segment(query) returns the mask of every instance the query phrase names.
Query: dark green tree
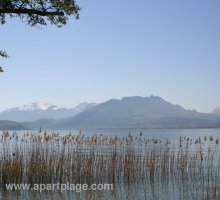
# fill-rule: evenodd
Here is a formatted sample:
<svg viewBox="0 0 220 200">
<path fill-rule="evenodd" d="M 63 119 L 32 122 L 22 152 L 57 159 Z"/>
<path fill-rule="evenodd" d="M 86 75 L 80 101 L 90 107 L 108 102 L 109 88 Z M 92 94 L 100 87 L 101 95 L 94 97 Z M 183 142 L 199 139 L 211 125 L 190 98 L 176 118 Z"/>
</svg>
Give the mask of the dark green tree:
<svg viewBox="0 0 220 200">
<path fill-rule="evenodd" d="M 7 58 L 8 56 L 6 52 L 1 50 L 0 51 L 0 57 Z M 1 66 L 0 67 L 0 72 L 4 72 Z"/>
<path fill-rule="evenodd" d="M 5 24 L 8 18 L 6 17 L 12 18 L 16 17 L 21 19 L 21 20 L 26 22 L 30 26 L 42 25 L 46 25 L 49 23 L 58 27 L 61 27 L 65 25 L 69 19 L 70 16 L 74 16 L 76 20 L 79 19 L 79 14 L 80 8 L 75 0 L 0 0 L 0 23 Z M 8 57 L 7 53 L 4 51 L 0 51 L 0 57 Z M 0 72 L 3 72 L 2 68 L 0 66 Z"/>
</svg>

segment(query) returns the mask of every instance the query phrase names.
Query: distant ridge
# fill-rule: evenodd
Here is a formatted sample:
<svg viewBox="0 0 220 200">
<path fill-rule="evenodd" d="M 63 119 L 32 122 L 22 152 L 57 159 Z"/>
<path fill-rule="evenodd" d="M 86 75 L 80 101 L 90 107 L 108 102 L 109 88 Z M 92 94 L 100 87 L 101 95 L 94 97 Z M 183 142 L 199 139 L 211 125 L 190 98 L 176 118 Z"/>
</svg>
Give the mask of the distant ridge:
<svg viewBox="0 0 220 200">
<path fill-rule="evenodd" d="M 215 108 L 212 112 L 212 114 L 215 114 L 220 115 L 220 107 Z"/>
<path fill-rule="evenodd" d="M 95 103 L 90 103 L 84 102 L 73 108 L 69 109 L 65 108 L 61 108 L 55 105 L 53 105 L 49 103 L 39 104 L 41 103 L 33 103 L 25 105 L 21 107 L 18 107 L 6 110 L 0 113 L 0 120 L 8 120 L 20 122 L 29 121 L 33 121 L 38 120 L 43 118 L 50 119 L 58 119 L 66 117 L 73 116 L 90 108 L 96 105 Z"/>
<path fill-rule="evenodd" d="M 44 125 L 48 128 L 62 129 L 73 128 L 213 128 L 220 127 L 220 115 L 200 113 L 195 110 L 187 110 L 182 107 L 178 105 L 173 104 L 166 101 L 160 97 L 151 95 L 153 96 L 145 97 L 134 96 L 132 97 L 125 97 L 120 100 L 116 99 L 112 99 L 103 103 L 97 105 L 76 115 L 72 117 L 65 118 L 58 120 L 52 120 Z M 43 120 L 31 123 L 26 123 L 25 125 L 30 127 L 34 127 L 38 126 L 43 125 Z"/>
<path fill-rule="evenodd" d="M 20 123 L 10 121 L 4 120 L 0 120 L 0 130 L 25 130 L 26 128 L 25 126 Z"/>
</svg>

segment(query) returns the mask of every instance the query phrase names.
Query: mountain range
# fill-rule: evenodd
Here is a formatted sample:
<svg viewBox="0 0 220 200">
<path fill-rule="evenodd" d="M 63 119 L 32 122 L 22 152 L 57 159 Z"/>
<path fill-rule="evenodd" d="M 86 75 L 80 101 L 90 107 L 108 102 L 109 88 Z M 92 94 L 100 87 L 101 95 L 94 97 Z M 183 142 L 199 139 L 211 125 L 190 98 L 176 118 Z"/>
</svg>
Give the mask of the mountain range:
<svg viewBox="0 0 220 200">
<path fill-rule="evenodd" d="M 6 120 L 0 120 L 0 130 L 23 130 L 27 129 L 25 126 L 20 123 Z"/>
<path fill-rule="evenodd" d="M 91 103 L 83 102 L 78 105 L 74 108 L 69 108 L 71 109 L 65 108 L 61 108 L 55 105 L 54 105 L 47 103 L 43 104 L 35 103 L 28 104 L 21 107 L 18 107 L 6 110 L 0 113 L 0 120 L 7 120 L 19 122 L 30 121 L 35 121 L 43 118 L 52 119 L 58 119 L 67 117 L 74 116 L 96 105 L 95 103 Z"/>
<path fill-rule="evenodd" d="M 220 107 L 218 107 L 216 108 L 212 111 L 212 114 L 220 114 Z"/>
<path fill-rule="evenodd" d="M 64 115 L 55 115 L 56 111 L 62 109 L 52 105 L 44 105 L 26 106 L 20 109 L 20 114 L 25 116 L 25 113 L 29 113 L 38 110 L 45 115 L 37 114 L 38 118 L 37 120 L 28 120 L 19 124 L 22 126 L 31 129 L 39 129 L 39 127 L 50 129 L 92 128 L 220 128 L 220 109 L 216 109 L 210 113 L 201 113 L 194 110 L 187 110 L 180 106 L 168 102 L 160 97 L 156 96 L 143 97 L 135 96 L 133 97 L 125 97 L 121 99 L 112 99 L 103 103 L 97 104 L 89 104 L 87 103 L 81 104 L 72 110 L 67 114 L 70 116 Z M 15 112 L 15 111 L 19 113 L 19 107 L 9 112 Z M 28 119 L 24 116 L 19 119 L 21 120 Z M 36 106 L 37 110 L 32 108 Z M 0 120 L 1 118 L 2 112 L 0 115 Z M 51 113 L 47 115 L 44 113 Z"/>
</svg>

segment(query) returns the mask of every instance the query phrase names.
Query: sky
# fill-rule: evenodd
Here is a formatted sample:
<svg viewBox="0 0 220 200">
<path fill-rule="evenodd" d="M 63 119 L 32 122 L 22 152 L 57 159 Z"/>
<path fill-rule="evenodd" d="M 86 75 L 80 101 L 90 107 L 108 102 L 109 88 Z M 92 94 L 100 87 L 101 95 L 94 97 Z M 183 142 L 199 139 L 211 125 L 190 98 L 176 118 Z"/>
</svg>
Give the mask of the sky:
<svg viewBox="0 0 220 200">
<path fill-rule="evenodd" d="M 0 58 L 0 65 L 4 66 L 5 72 L 0 74 L 0 111 L 33 102 L 43 103 L 48 102 L 63 107 L 73 107 L 83 101 L 100 103 L 113 98 L 119 99 L 126 96 L 147 96 L 154 95 L 159 96 L 172 103 L 180 105 L 187 109 L 195 109 L 201 112 L 209 112 L 220 105 L 220 11 L 220 0 L 209 1 L 205 0 L 140 0 L 136 1 L 124 0 L 103 1 L 99 0 L 79 0 L 78 2 L 82 9 L 80 13 L 80 20 L 71 19 L 67 25 L 60 29 L 49 25 L 45 27 L 31 27 L 17 19 L 9 19 L 6 24 L 0 26 L 0 49 L 5 50 L 11 57 L 7 59 Z"/>
</svg>

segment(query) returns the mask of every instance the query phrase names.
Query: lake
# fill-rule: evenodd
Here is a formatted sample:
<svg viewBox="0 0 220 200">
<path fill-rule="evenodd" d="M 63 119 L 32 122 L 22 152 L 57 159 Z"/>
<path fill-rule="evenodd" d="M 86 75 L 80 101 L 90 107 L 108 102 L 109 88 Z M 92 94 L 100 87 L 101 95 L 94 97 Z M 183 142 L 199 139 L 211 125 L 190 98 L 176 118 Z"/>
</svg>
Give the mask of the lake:
<svg viewBox="0 0 220 200">
<path fill-rule="evenodd" d="M 110 199 L 114 200 L 118 199 L 129 200 L 147 199 L 158 200 L 172 200 L 181 199 L 185 200 L 204 199 L 220 199 L 220 182 L 218 181 L 220 169 L 219 162 L 220 155 L 217 140 L 220 139 L 220 129 L 138 129 L 113 129 L 93 130 L 84 129 L 80 130 L 46 130 L 47 134 L 50 135 L 59 133 L 62 136 L 71 134 L 72 135 L 80 133 L 88 137 L 102 134 L 103 136 L 110 137 L 120 136 L 122 138 L 127 138 L 129 131 L 133 137 L 140 137 L 141 131 L 143 139 L 157 138 L 164 141 L 168 140 L 175 144 L 179 143 L 180 138 L 186 138 L 183 144 L 184 148 L 179 151 L 181 155 L 179 158 L 184 159 L 187 148 L 188 142 L 187 138 L 193 139 L 191 150 L 196 146 L 198 150 L 198 154 L 201 150 L 208 156 L 203 155 L 205 160 L 197 163 L 193 161 L 194 157 L 189 154 L 189 164 L 187 164 L 187 173 L 183 170 L 180 175 L 178 173 L 178 179 L 169 178 L 162 179 L 156 179 L 164 172 L 161 170 L 155 170 L 154 178 L 145 174 L 142 179 L 130 179 L 132 181 L 114 182 L 114 190 L 106 191 L 90 191 L 92 190 L 78 192 L 74 191 L 62 191 L 64 192 L 56 191 L 27 191 L 23 190 L 19 191 L 1 191 L 1 199 L 77 199 L 75 200 L 82 199 L 84 200 L 89 199 Z M 45 130 L 39 133 L 39 130 L 25 131 L 16 131 L 18 135 L 19 137 L 25 134 L 30 133 L 38 135 L 44 134 Z M 204 146 L 203 141 L 204 136 L 209 140 L 209 138 L 213 137 L 214 141 L 208 141 Z M 158 156 L 163 155 L 163 145 L 158 147 L 159 152 Z M 198 138 L 202 138 L 202 143 L 198 146 L 195 142 Z M 168 164 L 162 159 L 164 158 L 156 158 L 166 165 Z M 197 179 L 197 173 L 205 176 L 201 176 L 201 180 Z M 164 176 L 171 177 L 170 171 Z M 212 151 L 214 152 L 209 156 L 207 152 Z M 210 180 L 206 181 L 207 176 L 212 178 Z M 191 169 L 194 165 L 197 170 Z M 172 154 L 168 159 L 177 154 Z M 15 131 L 9 131 L 12 135 Z M 170 151 L 170 147 L 164 149 Z M 154 139 L 153 145 L 157 145 L 159 144 L 154 144 L 155 140 Z M 136 169 L 144 169 L 142 167 Z M 168 167 L 171 168 L 170 163 Z M 192 176 L 188 177 L 190 173 Z M 140 173 L 134 171 L 134 173 Z M 116 173 L 118 173 L 116 168 Z"/>
<path fill-rule="evenodd" d="M 189 137 L 189 136 L 194 138 L 200 136 L 211 136 L 209 135 L 216 136 L 220 136 L 220 129 L 134 129 L 130 128 L 132 129 L 84 129 L 78 130 L 80 129 L 64 130 L 46 130 L 46 132 L 49 134 L 55 133 L 59 132 L 61 135 L 65 135 L 70 133 L 74 134 L 78 134 L 81 130 L 81 133 L 87 136 L 93 135 L 96 134 L 102 134 L 108 136 L 116 136 L 116 135 L 124 137 L 128 135 L 130 131 L 132 135 L 137 136 L 142 132 L 144 137 L 157 137 L 161 139 L 165 139 L 167 138 L 171 140 L 178 140 L 180 136 L 185 136 Z M 15 130 L 11 131 L 8 131 L 12 133 L 16 132 L 21 135 L 25 133 L 34 133 L 38 134 L 40 130 L 21 130 L 13 131 Z M 42 130 L 44 132 L 45 130 Z"/>
</svg>

